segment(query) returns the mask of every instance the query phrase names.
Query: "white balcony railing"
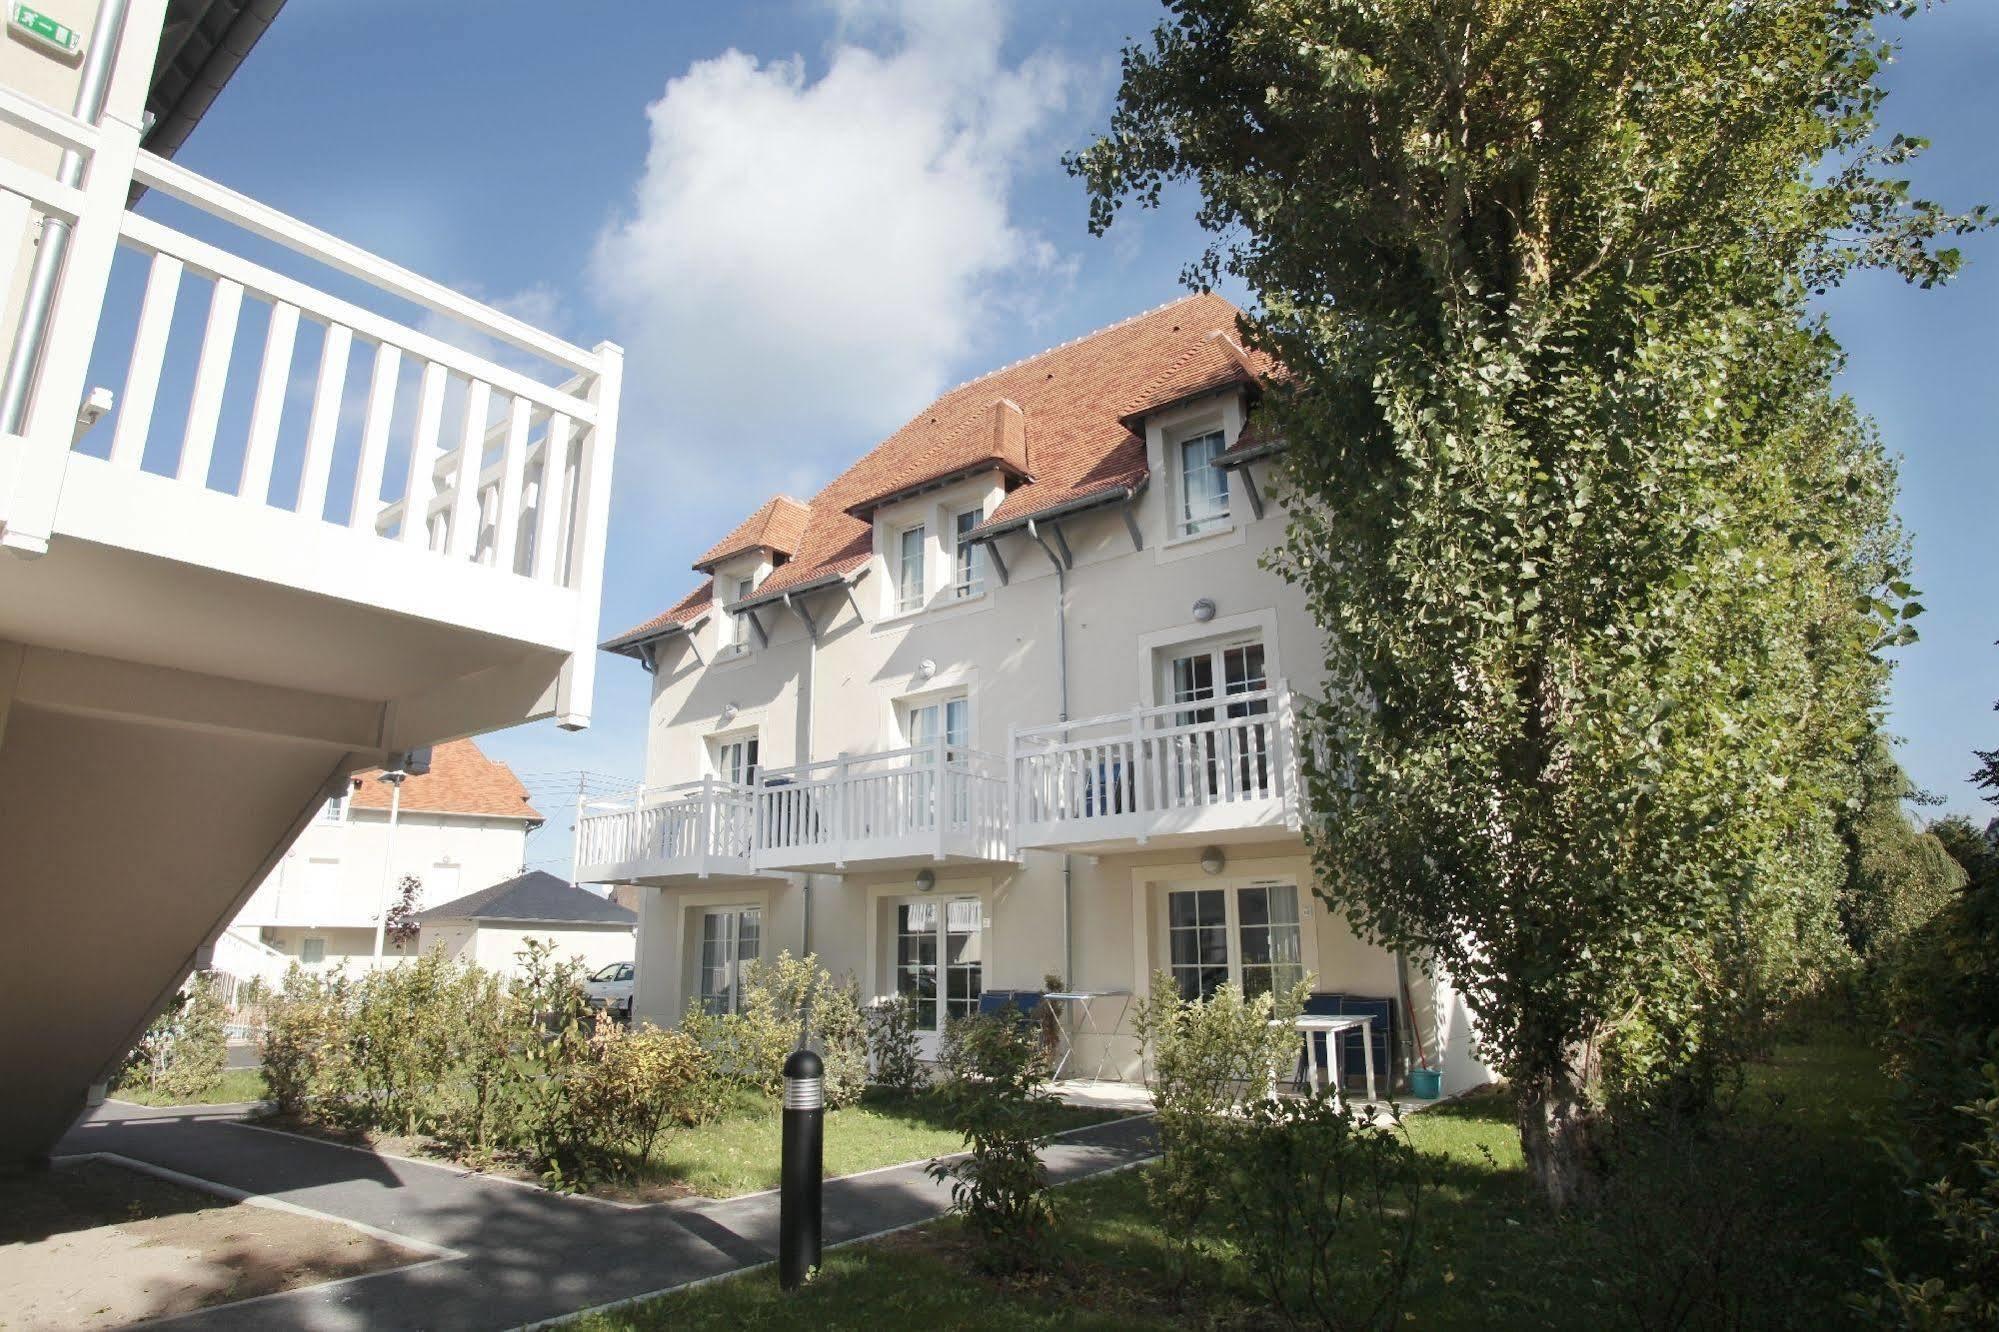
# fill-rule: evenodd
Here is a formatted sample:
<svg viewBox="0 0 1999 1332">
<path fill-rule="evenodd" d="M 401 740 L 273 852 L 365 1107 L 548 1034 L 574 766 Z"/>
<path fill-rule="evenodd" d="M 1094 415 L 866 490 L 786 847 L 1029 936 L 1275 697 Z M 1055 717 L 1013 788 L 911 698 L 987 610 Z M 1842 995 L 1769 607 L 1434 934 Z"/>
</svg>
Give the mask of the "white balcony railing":
<svg viewBox="0 0 1999 1332">
<path fill-rule="evenodd" d="M 0 545 L 33 557 L 57 534 L 354 601 L 570 654 L 552 708 L 567 725 L 588 721 L 622 358 L 614 344 L 580 348 L 138 148 L 138 129 L 109 115 L 95 126 L 0 87 L 0 121 L 87 162 L 81 187 L 0 157 L 0 291 L 9 289 L 27 242 L 51 218 L 69 225 L 66 257 L 19 429 L 0 436 Z M 167 196 L 250 243 L 273 243 L 329 271 L 328 281 L 415 308 L 407 321 L 388 317 L 126 208 L 134 185 Z M 86 440 L 78 423 L 94 352 L 129 329 L 129 350 L 111 418 Z M 113 263 L 122 252 L 144 269 L 136 311 L 107 310 Z M 137 33 L 118 60 L 151 63 L 151 37 Z M 239 349 L 238 327 L 261 332 L 261 350 Z M 175 312 L 205 303 L 199 334 Z M 168 420 L 168 402 L 187 402 L 184 422 Z"/>
<path fill-rule="evenodd" d="M 1289 692 L 1281 681 L 1266 689 L 1201 702 L 1137 708 L 1127 712 L 1014 730 L 1010 755 L 1014 844 L 1024 848 L 1090 845 L 1184 834 L 1204 836 L 1259 829 L 1296 830 L 1298 822 L 1293 716 Z"/>
<path fill-rule="evenodd" d="M 710 779 L 657 790 L 642 790 L 631 797 L 584 802 L 578 814 L 575 857 L 577 879 L 588 882 L 614 882 L 652 878 L 743 876 L 751 874 L 756 801 L 751 787 Z"/>
<path fill-rule="evenodd" d="M 1004 766 L 997 756 L 945 744 L 941 739 L 930 745 L 871 754 L 852 754 L 762 775 L 757 796 L 757 858 L 760 868 L 773 869 L 841 868 L 860 862 L 954 858 L 995 861 L 1011 859 Z"/>
</svg>

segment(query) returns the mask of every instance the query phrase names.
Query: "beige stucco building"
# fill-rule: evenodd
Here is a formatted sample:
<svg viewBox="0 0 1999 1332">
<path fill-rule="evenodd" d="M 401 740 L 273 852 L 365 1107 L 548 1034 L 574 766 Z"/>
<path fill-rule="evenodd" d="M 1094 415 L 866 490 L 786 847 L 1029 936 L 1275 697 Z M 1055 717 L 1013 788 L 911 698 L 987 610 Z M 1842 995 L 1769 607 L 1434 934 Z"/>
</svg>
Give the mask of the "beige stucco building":
<svg viewBox="0 0 1999 1332">
<path fill-rule="evenodd" d="M 1164 968 L 1192 995 L 1229 980 L 1257 989 L 1308 973 L 1324 1007 L 1379 1014 L 1382 1051 L 1404 1069 L 1417 1047 L 1453 1090 L 1485 1080 L 1463 1008 L 1445 979 L 1364 941 L 1314 897 L 1296 774 L 1291 699 L 1320 678 L 1318 635 L 1297 591 L 1261 566 L 1285 525 L 1267 490 L 1271 442 L 1249 424 L 1268 368 L 1235 343 L 1236 310 L 1218 297 L 1195 295 L 955 388 L 807 502 L 778 497 L 761 508 L 698 562 L 708 580 L 665 613 L 606 644 L 652 672 L 644 789 L 635 800 L 592 806 L 578 827 L 578 877 L 638 885 L 640 911 L 637 1015 L 668 1022 L 692 1003 L 728 1007 L 740 959 L 806 949 L 874 994 L 914 993 L 931 1029 L 993 989 L 1110 991 L 1092 1007 L 1117 1033 L 1078 1053 L 1135 1075 L 1140 1057 L 1123 1000 Z"/>
</svg>

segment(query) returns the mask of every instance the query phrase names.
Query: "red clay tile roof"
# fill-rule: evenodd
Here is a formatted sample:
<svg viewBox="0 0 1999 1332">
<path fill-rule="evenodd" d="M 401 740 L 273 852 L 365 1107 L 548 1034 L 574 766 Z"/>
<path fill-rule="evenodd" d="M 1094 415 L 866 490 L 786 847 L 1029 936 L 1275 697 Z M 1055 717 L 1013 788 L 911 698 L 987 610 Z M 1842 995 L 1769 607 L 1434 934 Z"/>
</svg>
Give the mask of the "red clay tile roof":
<svg viewBox="0 0 1999 1332">
<path fill-rule="evenodd" d="M 1177 404 L 1230 386 L 1261 383 L 1262 369 L 1236 341 L 1232 327 L 1216 329 L 1185 348 L 1120 414 L 1122 420 L 1136 427 L 1145 416 Z"/>
<path fill-rule="evenodd" d="M 872 526 L 853 513 L 910 488 L 989 460 L 998 466 L 1016 447 L 1011 420 L 997 403 L 1013 404 L 1020 416 L 1020 471 L 1030 474 L 987 519 L 988 527 L 1142 485 L 1148 476 L 1144 438 L 1133 430 L 1134 415 L 1237 383 L 1254 383 L 1268 371 L 1263 358 L 1245 354 L 1235 339 L 1239 312 L 1229 301 L 1210 293 L 1188 296 L 967 382 L 948 392 L 860 459 L 813 498 L 796 552 L 757 588 L 758 597 L 865 566 L 873 552 Z M 624 645 L 685 622 L 709 604 L 713 594 L 705 586 L 672 610 L 611 640 Z"/>
<path fill-rule="evenodd" d="M 400 804 L 402 811 L 494 816 L 540 821 L 543 817 L 528 804 L 528 793 L 508 765 L 488 758 L 472 740 L 449 741 L 433 747 L 430 773 L 405 779 Z M 382 770 L 377 768 L 358 774 L 352 797 L 353 808 L 389 809 L 392 787 L 376 779 Z"/>
<path fill-rule="evenodd" d="M 709 572 L 721 562 L 747 552 L 764 549 L 789 557 L 797 553 L 810 513 L 806 505 L 788 496 L 778 495 L 765 502 L 747 519 L 694 563 L 693 568 L 701 572 Z"/>
<path fill-rule="evenodd" d="M 675 605 L 659 615 L 607 641 L 603 646 L 608 649 L 640 641 L 666 631 L 692 623 L 710 610 L 714 600 L 714 581 L 711 576 Z"/>
<path fill-rule="evenodd" d="M 911 454 L 904 469 L 883 491 L 848 507 L 848 512 L 859 518 L 869 519 L 877 508 L 945 479 L 996 468 L 1015 480 L 1031 479 L 1025 419 L 1022 409 L 1008 398 L 995 398 L 985 413 L 968 418 L 948 437 L 923 454 Z"/>
</svg>

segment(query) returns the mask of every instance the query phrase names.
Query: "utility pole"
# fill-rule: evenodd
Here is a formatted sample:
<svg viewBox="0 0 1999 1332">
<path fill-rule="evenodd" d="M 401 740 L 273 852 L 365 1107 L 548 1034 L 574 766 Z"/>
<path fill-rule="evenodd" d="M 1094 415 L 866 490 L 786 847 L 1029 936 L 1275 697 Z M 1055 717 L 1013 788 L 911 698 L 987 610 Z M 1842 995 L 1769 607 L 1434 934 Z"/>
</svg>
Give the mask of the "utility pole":
<svg viewBox="0 0 1999 1332">
<path fill-rule="evenodd" d="M 384 862 L 373 945 L 373 967 L 379 971 L 383 961 L 386 923 L 395 877 L 394 849 L 399 817 L 401 788 L 408 774 L 400 769 L 384 771 L 378 779 L 390 785 L 392 789 L 388 827 L 385 842 Z"/>
</svg>

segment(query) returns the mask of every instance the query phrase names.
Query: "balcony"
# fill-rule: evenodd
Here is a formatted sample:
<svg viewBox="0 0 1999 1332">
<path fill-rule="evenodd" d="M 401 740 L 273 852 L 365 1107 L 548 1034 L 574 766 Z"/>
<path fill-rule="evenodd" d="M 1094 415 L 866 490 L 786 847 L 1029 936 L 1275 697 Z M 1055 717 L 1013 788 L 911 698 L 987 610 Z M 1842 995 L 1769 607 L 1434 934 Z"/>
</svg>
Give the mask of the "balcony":
<svg viewBox="0 0 1999 1332">
<path fill-rule="evenodd" d="M 1287 688 L 1281 681 L 1267 689 L 1194 704 L 1175 704 L 1015 730 L 1009 760 L 1013 788 L 1012 835 L 1018 848 L 1105 852 L 1138 846 L 1274 840 L 1295 836 L 1299 828 L 1292 706 Z"/>
<path fill-rule="evenodd" d="M 613 883 L 716 879 L 724 882 L 756 877 L 753 856 L 755 794 L 751 787 L 710 779 L 654 791 L 643 790 L 629 798 L 585 802 L 580 812 L 576 831 L 575 874 L 579 881 Z"/>
<path fill-rule="evenodd" d="M 295 690 L 388 710 L 353 749 L 375 753 L 551 715 L 571 729 L 588 724 L 622 357 L 616 346 L 577 347 L 138 148 L 138 130 L 109 115 L 95 126 L 0 87 L 0 123 L 38 139 L 34 150 L 0 157 L 0 290 L 16 290 L 39 238 L 67 228 L 66 253 L 22 410 L 0 422 L 0 546 L 26 559 L 0 560 L 0 638 L 123 661 L 139 656 L 149 666 Z M 80 186 L 27 164 L 61 150 L 88 164 Z M 135 191 L 146 190 L 186 231 L 126 207 Z M 151 66 L 151 35 L 140 33 L 117 59 Z M 313 273 L 315 285 L 246 257 L 252 253 Z"/>
<path fill-rule="evenodd" d="M 757 792 L 756 863 L 763 871 L 834 872 L 904 868 L 943 862 L 1000 862 L 1014 858 L 1007 829 L 1008 800 L 1003 763 L 995 756 L 941 742 L 882 753 L 851 755 L 764 774 Z"/>
</svg>

